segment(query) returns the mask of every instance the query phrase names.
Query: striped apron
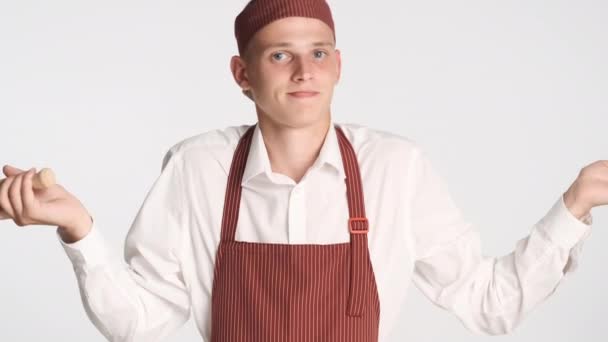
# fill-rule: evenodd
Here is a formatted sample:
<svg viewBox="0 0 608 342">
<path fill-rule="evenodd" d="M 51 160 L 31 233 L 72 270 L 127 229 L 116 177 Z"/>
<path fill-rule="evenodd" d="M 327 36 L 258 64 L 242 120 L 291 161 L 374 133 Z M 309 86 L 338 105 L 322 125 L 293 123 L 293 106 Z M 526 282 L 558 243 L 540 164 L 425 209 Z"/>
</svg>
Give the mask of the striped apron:
<svg viewBox="0 0 608 342">
<path fill-rule="evenodd" d="M 360 173 L 354 150 L 339 126 L 335 125 L 346 178 L 347 198 L 350 218 L 344 227 L 350 231 L 350 242 L 330 244 L 283 244 L 236 241 L 235 237 L 241 193 L 241 183 L 255 125 L 251 125 L 240 139 L 233 157 L 229 173 L 222 220 L 221 237 L 216 256 L 212 289 L 212 317 L 211 342 L 377 342 L 380 312 L 379 298 L 367 243 L 368 222 L 365 213 Z"/>
</svg>

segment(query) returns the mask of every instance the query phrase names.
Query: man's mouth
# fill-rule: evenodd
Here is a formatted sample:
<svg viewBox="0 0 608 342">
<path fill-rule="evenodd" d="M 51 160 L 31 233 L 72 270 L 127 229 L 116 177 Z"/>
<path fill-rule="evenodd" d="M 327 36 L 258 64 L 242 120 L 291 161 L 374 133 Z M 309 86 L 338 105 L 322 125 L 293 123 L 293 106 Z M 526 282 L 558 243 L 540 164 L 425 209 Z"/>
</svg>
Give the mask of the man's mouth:
<svg viewBox="0 0 608 342">
<path fill-rule="evenodd" d="M 296 91 L 298 92 L 293 92 L 287 93 L 291 96 L 299 98 L 304 98 L 311 97 L 315 96 L 319 94 L 318 92 L 310 91 Z"/>
</svg>

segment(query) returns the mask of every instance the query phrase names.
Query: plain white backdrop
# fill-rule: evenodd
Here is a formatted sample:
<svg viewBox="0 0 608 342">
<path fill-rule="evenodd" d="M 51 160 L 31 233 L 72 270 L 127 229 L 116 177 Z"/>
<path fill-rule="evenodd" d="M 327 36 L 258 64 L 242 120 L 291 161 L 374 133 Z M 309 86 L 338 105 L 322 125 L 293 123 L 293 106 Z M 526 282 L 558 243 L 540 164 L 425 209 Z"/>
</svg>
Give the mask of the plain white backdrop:
<svg viewBox="0 0 608 342">
<path fill-rule="evenodd" d="M 507 255 L 574 180 L 582 167 L 600 159 L 608 159 L 608 3 L 600 0 L 558 1 L 364 1 L 330 0 L 336 25 L 337 47 L 342 51 L 342 77 L 335 91 L 332 112 L 335 122 L 353 122 L 411 137 L 427 150 L 464 214 L 482 233 L 485 255 Z M 234 18 L 247 1 L 156 1 L 0 0 L 0 165 L 9 164 L 22 168 L 52 167 L 59 182 L 79 198 L 102 225 L 98 226 L 118 256 L 122 256 L 124 238 L 138 209 L 159 172 L 164 154 L 175 142 L 211 129 L 256 122 L 254 105 L 242 95 L 229 70 L 229 58 L 237 52 L 233 31 Z M 85 315 L 73 270 L 50 225 L 20 228 L 11 221 L 0 221 L 0 341 L 104 341 Z M 452 314 L 435 306 L 413 287 L 403 307 L 402 322 L 392 333 L 389 341 L 605 341 L 607 336 L 608 296 L 605 291 L 608 232 L 608 207 L 593 208 L 594 230 L 585 244 L 579 269 L 546 301 L 533 311 L 511 335 L 495 337 L 471 335 Z M 192 319 L 168 341 L 201 341 Z"/>
</svg>

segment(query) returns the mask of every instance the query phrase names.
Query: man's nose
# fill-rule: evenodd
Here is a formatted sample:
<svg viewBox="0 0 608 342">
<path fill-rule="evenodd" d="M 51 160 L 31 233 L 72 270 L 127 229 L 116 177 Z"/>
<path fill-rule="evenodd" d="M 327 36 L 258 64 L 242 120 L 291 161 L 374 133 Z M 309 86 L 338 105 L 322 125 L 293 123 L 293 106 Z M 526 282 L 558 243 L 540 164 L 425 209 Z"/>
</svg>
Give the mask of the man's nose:
<svg viewBox="0 0 608 342">
<path fill-rule="evenodd" d="M 300 81 L 309 79 L 313 77 L 313 70 L 314 68 L 312 64 L 313 62 L 308 59 L 309 58 L 303 57 L 297 57 L 295 62 L 294 79 Z"/>
</svg>

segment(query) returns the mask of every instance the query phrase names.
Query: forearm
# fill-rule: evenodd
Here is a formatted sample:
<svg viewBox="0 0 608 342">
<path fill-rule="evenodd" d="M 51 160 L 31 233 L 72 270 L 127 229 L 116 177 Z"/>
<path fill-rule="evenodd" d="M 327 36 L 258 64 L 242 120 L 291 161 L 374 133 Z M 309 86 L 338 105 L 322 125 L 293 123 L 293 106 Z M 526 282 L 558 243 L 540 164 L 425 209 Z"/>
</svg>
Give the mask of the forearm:
<svg viewBox="0 0 608 342">
<path fill-rule="evenodd" d="M 177 273 L 171 273 L 176 266 L 172 264 L 171 269 L 164 269 L 158 264 L 156 268 L 135 249 L 136 244 L 127 245 L 128 255 L 134 255 L 137 260 L 131 259 L 131 264 L 126 264 L 110 252 L 111 251 L 95 223 L 88 227 L 90 232 L 73 244 L 60 241 L 72 263 L 78 283 L 82 302 L 88 317 L 97 329 L 110 341 L 151 341 L 168 334 L 186 321 L 189 315 L 189 300 L 186 290 Z M 157 253 L 161 253 L 165 249 L 156 248 Z M 65 230 L 66 234 L 71 234 L 72 230 Z M 59 228 L 57 234 L 59 239 L 64 240 L 59 235 Z"/>
</svg>

